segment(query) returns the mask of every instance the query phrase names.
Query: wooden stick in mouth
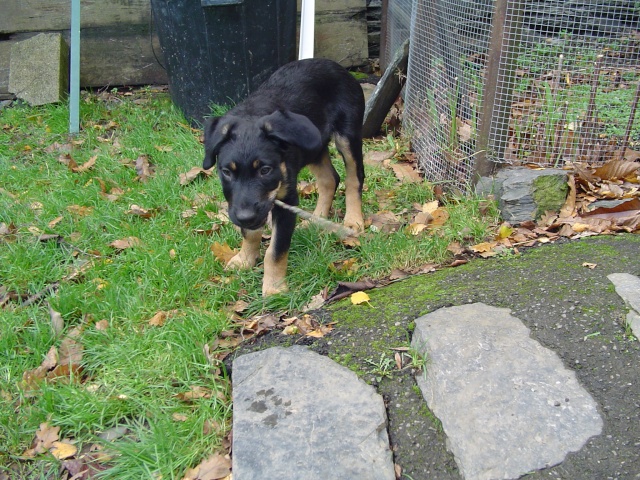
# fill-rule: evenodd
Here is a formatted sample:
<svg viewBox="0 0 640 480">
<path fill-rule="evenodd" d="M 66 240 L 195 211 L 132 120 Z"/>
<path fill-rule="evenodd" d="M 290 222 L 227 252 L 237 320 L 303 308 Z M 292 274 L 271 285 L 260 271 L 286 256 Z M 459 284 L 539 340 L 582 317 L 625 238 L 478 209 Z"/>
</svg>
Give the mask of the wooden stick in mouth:
<svg viewBox="0 0 640 480">
<path fill-rule="evenodd" d="M 289 205 L 277 199 L 276 198 L 275 204 L 284 209 L 297 214 L 302 218 L 318 225 L 325 230 L 335 233 L 338 237 L 342 239 L 353 236 L 357 236 L 359 234 L 352 229 L 343 225 L 338 224 L 327 219 L 320 217 L 294 206 Z"/>
</svg>

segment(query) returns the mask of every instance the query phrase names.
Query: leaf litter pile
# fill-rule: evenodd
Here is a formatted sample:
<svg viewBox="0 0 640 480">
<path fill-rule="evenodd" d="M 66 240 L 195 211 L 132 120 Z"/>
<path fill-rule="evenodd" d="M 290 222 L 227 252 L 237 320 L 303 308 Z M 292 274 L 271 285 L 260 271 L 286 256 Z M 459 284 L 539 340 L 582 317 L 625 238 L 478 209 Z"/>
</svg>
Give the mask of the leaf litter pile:
<svg viewBox="0 0 640 480">
<path fill-rule="evenodd" d="M 365 291 L 415 275 L 464 264 L 471 258 L 518 253 L 518 249 L 563 239 L 640 230 L 640 162 L 618 159 L 598 168 L 571 164 L 570 194 L 561 212 L 545 214 L 539 221 L 515 225 L 497 222 L 493 201 L 456 198 L 445 193 L 442 187 L 424 182 L 411 152 L 400 138 L 390 136 L 369 142 L 366 158 L 368 176 L 364 193 L 367 223 L 364 234 L 340 239 L 312 224 L 297 228 L 291 258 L 292 295 L 264 301 L 260 296 L 261 271 L 235 272 L 223 268 L 239 248 L 239 234 L 229 220 L 216 176 L 195 166 L 201 162 L 200 132 L 187 126 L 165 97 L 157 103 L 146 94 L 104 93 L 84 98 L 97 109 L 92 120 L 87 120 L 84 136 L 61 144 L 62 135 L 45 136 L 37 143 L 13 119 L 0 117 L 1 132 L 12 146 L 0 156 L 10 175 L 0 190 L 4 213 L 0 220 L 0 249 L 4 266 L 0 273 L 0 311 L 8 320 L 0 333 L 6 374 L 0 383 L 2 431 L 13 431 L 1 460 L 8 470 L 0 471 L 0 480 L 15 475 L 86 479 L 101 476 L 120 478 L 146 476 L 199 480 L 230 478 L 230 385 L 222 362 L 237 346 L 272 331 L 298 340 L 328 336 L 338 325 L 321 321 L 314 312 L 325 304 L 346 298 L 357 308 L 375 308 Z M 126 134 L 143 128 L 134 119 L 129 123 L 111 111 L 124 106 L 127 112 L 149 109 L 149 143 L 137 144 Z M 299 186 L 302 207 L 312 211 L 317 192 L 313 178 L 302 175 Z M 25 116 L 35 131 L 48 132 L 56 114 L 66 116 L 63 111 Z M 344 210 L 339 193 L 332 220 L 339 222 Z M 616 200 L 616 205 L 592 207 L 598 200 Z M 397 369 L 404 367 L 401 353 L 396 354 Z M 268 229 L 263 238 L 265 247 L 270 239 Z"/>
</svg>

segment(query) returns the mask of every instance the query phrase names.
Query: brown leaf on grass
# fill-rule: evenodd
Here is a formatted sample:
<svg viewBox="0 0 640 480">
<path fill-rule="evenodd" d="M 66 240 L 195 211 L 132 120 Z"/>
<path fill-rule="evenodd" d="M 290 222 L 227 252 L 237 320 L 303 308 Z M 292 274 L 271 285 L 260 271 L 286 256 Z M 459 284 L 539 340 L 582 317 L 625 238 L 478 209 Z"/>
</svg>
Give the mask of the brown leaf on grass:
<svg viewBox="0 0 640 480">
<path fill-rule="evenodd" d="M 192 385 L 189 390 L 189 391 L 176 394 L 175 397 L 184 402 L 191 403 L 195 400 L 202 399 L 208 399 L 212 398 L 213 394 L 211 390 L 198 385 Z"/>
<path fill-rule="evenodd" d="M 445 224 L 449 218 L 449 214 L 445 208 L 441 207 L 430 213 L 433 218 L 433 220 L 429 223 L 429 227 L 437 227 L 441 226 Z"/>
<path fill-rule="evenodd" d="M 377 166 L 381 165 L 383 161 L 393 158 L 396 152 L 395 150 L 377 151 L 372 151 L 365 152 L 364 159 L 364 164 L 366 165 Z"/>
<path fill-rule="evenodd" d="M 204 460 L 197 466 L 186 471 L 182 480 L 219 480 L 224 479 L 231 474 L 231 462 L 227 455 L 216 453 Z"/>
<path fill-rule="evenodd" d="M 46 378 L 48 372 L 55 368 L 58 363 L 59 356 L 56 346 L 51 346 L 41 365 L 34 369 L 23 372 L 21 387 L 27 391 L 27 395 L 31 397 L 31 392 L 35 391 L 39 388 L 38 383 Z"/>
<path fill-rule="evenodd" d="M 412 223 L 406 228 L 406 232 L 411 235 L 416 236 L 428 228 L 428 225 L 424 223 Z"/>
<path fill-rule="evenodd" d="M 57 142 L 54 142 L 45 148 L 45 152 L 51 154 L 51 153 L 60 152 L 68 152 L 72 151 L 73 147 L 71 144 L 61 144 Z"/>
<path fill-rule="evenodd" d="M 32 458 L 39 454 L 41 454 L 51 449 L 55 442 L 59 441 L 59 435 L 60 427 L 50 425 L 46 422 L 40 424 L 39 428 L 36 432 L 34 441 L 31 448 L 27 450 L 23 453 L 23 457 Z"/>
<path fill-rule="evenodd" d="M 130 236 L 122 239 L 116 240 L 108 245 L 118 250 L 123 250 L 141 245 L 140 239 L 134 236 Z"/>
<path fill-rule="evenodd" d="M 69 169 L 74 173 L 83 173 L 87 171 L 92 168 L 95 164 L 97 159 L 97 155 L 93 155 L 95 156 L 90 157 L 88 161 L 81 165 L 79 165 L 71 166 L 71 163 L 69 163 Z"/>
<path fill-rule="evenodd" d="M 319 293 L 313 296 L 309 302 L 300 310 L 303 312 L 319 309 L 324 305 L 327 294 L 327 287 Z"/>
<path fill-rule="evenodd" d="M 136 159 L 135 164 L 135 169 L 138 175 L 136 179 L 137 180 L 143 183 L 149 180 L 154 174 L 154 168 L 146 155 L 141 155 Z"/>
<path fill-rule="evenodd" d="M 329 265 L 329 269 L 334 272 L 349 274 L 355 273 L 359 268 L 356 258 L 350 258 L 340 261 L 333 262 Z"/>
<path fill-rule="evenodd" d="M 339 240 L 344 246 L 351 248 L 355 248 L 361 245 L 359 238 L 355 236 L 348 236 Z"/>
<path fill-rule="evenodd" d="M 181 173 L 179 176 L 179 181 L 180 185 L 184 186 L 189 184 L 196 180 L 197 178 L 202 177 L 207 177 L 212 175 L 214 171 L 213 169 L 206 170 L 201 167 L 192 167 L 189 171 L 185 173 Z"/>
<path fill-rule="evenodd" d="M 53 443 L 50 452 L 55 458 L 59 460 L 63 460 L 71 457 L 75 455 L 78 451 L 76 446 L 67 442 L 61 441 L 57 441 Z"/>
<path fill-rule="evenodd" d="M 233 258 L 237 253 L 237 251 L 230 248 L 226 243 L 224 244 L 218 242 L 214 242 L 211 246 L 210 249 L 217 260 L 226 265 L 232 257 Z"/>
<path fill-rule="evenodd" d="M 422 177 L 419 172 L 415 169 L 413 165 L 409 163 L 392 163 L 391 168 L 396 176 L 401 182 L 408 183 L 418 183 L 423 181 Z"/>
<path fill-rule="evenodd" d="M 98 321 L 95 325 L 95 329 L 101 331 L 106 331 L 109 327 L 109 321 L 105 319 Z"/>
<path fill-rule="evenodd" d="M 63 216 L 59 216 L 49 222 L 48 223 L 49 228 L 54 228 L 58 223 L 62 221 L 64 217 Z"/>
<path fill-rule="evenodd" d="M 163 311 L 158 311 L 147 323 L 151 326 L 155 326 L 159 327 L 163 326 L 167 318 L 167 312 Z"/>
<path fill-rule="evenodd" d="M 385 233 L 391 233 L 397 231 L 401 227 L 402 223 L 400 219 L 392 212 L 381 212 L 376 214 L 371 215 L 368 219 L 371 223 L 370 227 L 373 231 Z"/>
<path fill-rule="evenodd" d="M 52 328 L 56 336 L 61 334 L 64 328 L 64 321 L 61 314 L 54 310 L 47 302 L 47 305 L 50 317 Z"/>
<path fill-rule="evenodd" d="M 317 192 L 317 187 L 316 182 L 301 181 L 297 186 L 298 193 L 301 198 L 308 198 Z"/>
<path fill-rule="evenodd" d="M 246 311 L 249 306 L 249 303 L 243 300 L 239 300 L 235 302 L 236 303 L 232 306 L 232 310 L 237 313 L 241 313 L 245 311 Z"/>
<path fill-rule="evenodd" d="M 83 217 L 88 216 L 92 213 L 93 209 L 93 207 L 84 206 L 76 205 L 71 205 L 67 207 L 67 211 L 73 215 L 77 217 Z"/>
<path fill-rule="evenodd" d="M 68 377 L 72 374 L 79 374 L 82 370 L 81 362 L 83 357 L 83 345 L 78 341 L 84 329 L 83 324 L 72 329 L 63 339 L 60 345 L 59 354 L 58 365 L 46 375 L 48 379 L 55 379 L 59 377 Z"/>
<path fill-rule="evenodd" d="M 157 209 L 146 209 L 137 205 L 133 204 L 130 205 L 130 209 L 125 212 L 126 214 L 133 215 L 146 219 L 151 218 L 157 214 Z"/>
<path fill-rule="evenodd" d="M 58 156 L 58 161 L 64 165 L 65 165 L 69 168 L 68 169 L 72 171 L 73 169 L 78 167 L 77 163 L 72 157 L 69 153 L 64 153 Z"/>
<path fill-rule="evenodd" d="M 465 251 L 465 248 L 458 242 L 454 241 L 448 245 L 447 250 L 452 253 L 456 256 L 462 255 Z"/>
</svg>

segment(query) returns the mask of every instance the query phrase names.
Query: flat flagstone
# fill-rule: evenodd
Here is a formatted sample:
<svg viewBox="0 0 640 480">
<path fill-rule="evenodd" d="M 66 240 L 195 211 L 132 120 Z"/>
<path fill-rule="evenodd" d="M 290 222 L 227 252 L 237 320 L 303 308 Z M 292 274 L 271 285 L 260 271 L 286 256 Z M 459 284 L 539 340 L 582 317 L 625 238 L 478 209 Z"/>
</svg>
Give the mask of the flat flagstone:
<svg viewBox="0 0 640 480">
<path fill-rule="evenodd" d="M 325 357 L 300 346 L 287 348 L 276 347 L 238 357 L 233 361 L 233 480 L 297 479 L 314 480 L 338 479 L 351 480 L 395 480 L 395 475 L 386 427 L 386 413 L 382 397 L 371 387 L 358 378 L 355 373 Z"/>
<path fill-rule="evenodd" d="M 625 302 L 628 306 L 640 314 L 640 278 L 631 274 L 625 273 L 615 273 L 607 276 L 608 279 L 614 284 L 616 292 Z"/>
<path fill-rule="evenodd" d="M 506 478 L 517 478 L 529 472 L 562 462 L 568 453 L 580 450 L 589 438 L 601 432 L 603 423 L 594 400 L 579 384 L 573 371 L 566 368 L 557 355 L 529 337 L 529 330 L 520 320 L 512 316 L 509 309 L 491 307 L 481 303 L 440 309 L 417 319 L 412 347 L 426 355 L 426 374 L 417 377 L 418 384 L 429 407 L 442 424 L 448 443 L 460 470 L 466 480 Z"/>
<path fill-rule="evenodd" d="M 614 284 L 616 292 L 625 302 L 631 309 L 626 318 L 626 322 L 632 330 L 633 334 L 636 338 L 640 339 L 640 278 L 636 276 L 626 273 L 609 274 L 607 278 Z"/>
</svg>

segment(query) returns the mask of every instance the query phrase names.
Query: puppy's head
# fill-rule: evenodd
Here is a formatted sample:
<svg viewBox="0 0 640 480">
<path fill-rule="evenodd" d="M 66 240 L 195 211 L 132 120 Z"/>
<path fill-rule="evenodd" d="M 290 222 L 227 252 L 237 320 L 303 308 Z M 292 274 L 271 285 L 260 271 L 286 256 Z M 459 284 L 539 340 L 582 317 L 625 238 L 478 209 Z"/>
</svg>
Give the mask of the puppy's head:
<svg viewBox="0 0 640 480">
<path fill-rule="evenodd" d="M 296 147 L 312 155 L 316 154 L 322 147 L 321 133 L 307 117 L 286 111 L 277 111 L 269 115 L 259 118 L 228 115 L 210 120 L 205 127 L 205 156 L 202 168 L 208 169 L 217 164 L 218 172 L 229 207 L 229 216 L 233 223 L 245 229 L 254 230 L 264 225 L 276 199 L 281 191 L 285 191 L 288 180 L 287 176 L 286 153 L 290 147 Z"/>
</svg>

